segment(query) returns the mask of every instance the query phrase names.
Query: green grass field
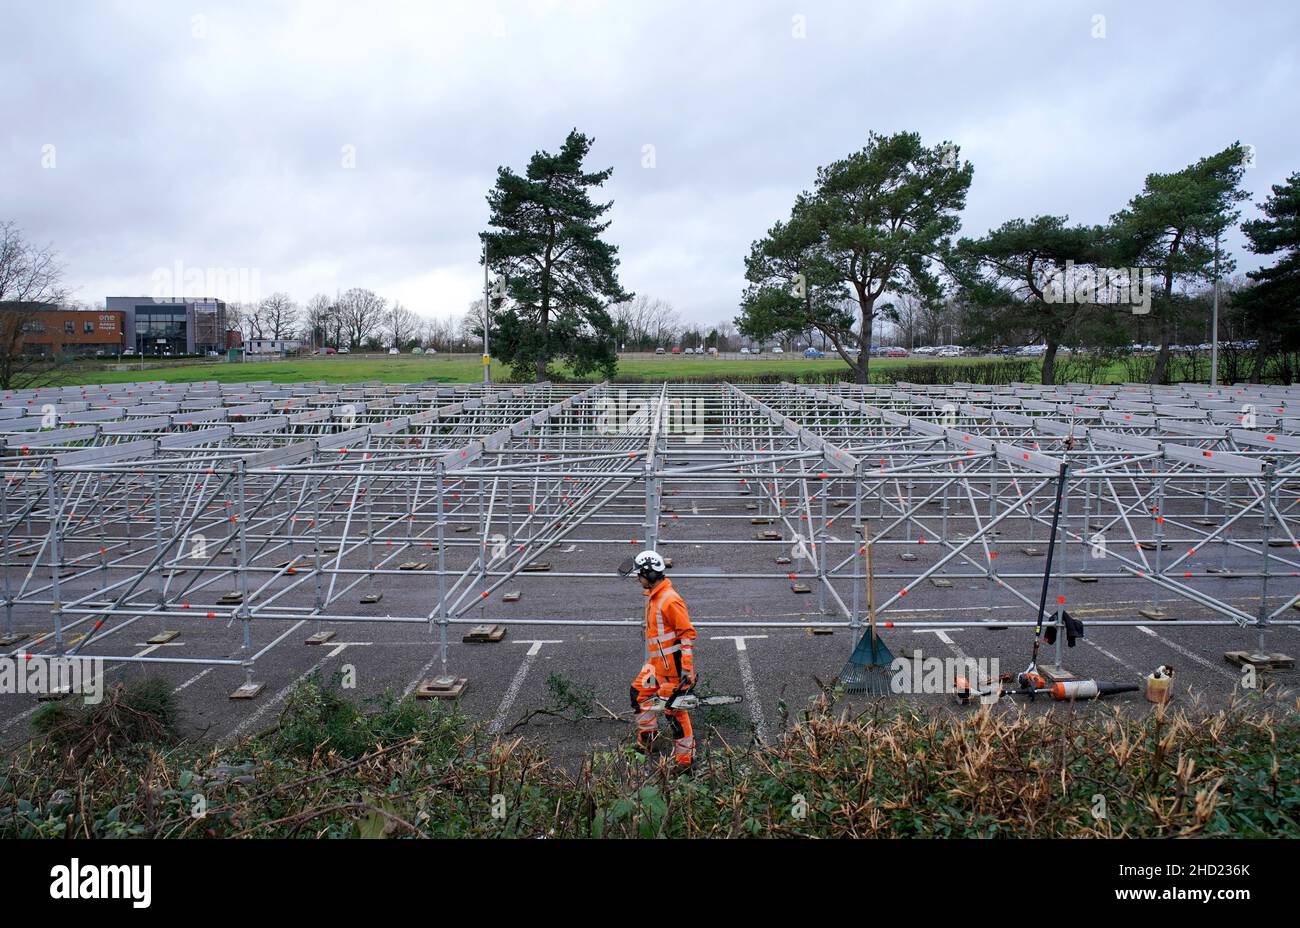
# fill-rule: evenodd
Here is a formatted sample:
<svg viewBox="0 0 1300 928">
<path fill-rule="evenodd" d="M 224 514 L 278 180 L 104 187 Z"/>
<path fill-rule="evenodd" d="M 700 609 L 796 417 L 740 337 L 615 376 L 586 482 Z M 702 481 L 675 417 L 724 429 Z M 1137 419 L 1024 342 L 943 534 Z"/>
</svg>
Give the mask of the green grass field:
<svg viewBox="0 0 1300 928">
<path fill-rule="evenodd" d="M 282 383 L 319 380 L 340 383 L 374 381 L 397 383 L 432 381 L 451 383 L 480 381 L 481 365 L 476 358 L 421 357 L 405 355 L 396 357 L 374 358 L 329 357 L 268 362 L 187 364 L 183 362 L 145 369 L 109 370 L 107 365 L 74 366 L 62 370 L 55 385 L 118 383 L 158 380 L 173 382 L 213 381 L 230 382 L 267 380 Z M 850 377 L 850 368 L 840 360 L 773 359 L 735 360 L 670 358 L 662 359 L 621 359 L 618 374 L 654 380 L 751 375 L 797 375 L 814 371 L 842 371 L 845 378 Z M 872 371 L 917 364 L 917 359 L 872 359 Z M 493 365 L 493 379 L 504 380 L 509 372 L 502 364 Z M 583 379 L 599 380 L 595 374 Z M 929 361 L 938 365 L 947 361 Z"/>
</svg>

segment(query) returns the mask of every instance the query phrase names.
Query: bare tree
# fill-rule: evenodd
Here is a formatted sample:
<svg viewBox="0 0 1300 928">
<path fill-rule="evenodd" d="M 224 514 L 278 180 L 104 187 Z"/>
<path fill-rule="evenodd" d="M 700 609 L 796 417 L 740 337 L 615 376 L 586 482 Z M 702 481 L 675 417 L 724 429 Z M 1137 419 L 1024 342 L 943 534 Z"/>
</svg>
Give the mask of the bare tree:
<svg viewBox="0 0 1300 928">
<path fill-rule="evenodd" d="M 226 332 L 237 331 L 241 334 L 241 338 L 245 328 L 244 311 L 244 303 L 227 303 L 225 316 L 226 322 Z"/>
<path fill-rule="evenodd" d="M 662 345 L 666 346 L 675 340 L 681 325 L 673 308 L 667 301 L 642 294 L 621 303 L 612 305 L 609 310 L 619 341 L 630 350 L 649 350 Z"/>
<path fill-rule="evenodd" d="M 647 332 L 651 335 L 655 346 L 667 347 L 675 342 L 682 328 L 682 324 L 676 312 L 670 304 L 661 300 L 653 300 L 650 307 L 650 315 L 647 321 Z"/>
<path fill-rule="evenodd" d="M 483 309 L 483 300 L 478 300 L 471 303 L 469 310 L 456 322 L 455 330 L 456 348 L 460 350 L 481 350 L 482 344 Z"/>
<path fill-rule="evenodd" d="M 329 340 L 331 321 L 336 314 L 334 305 L 330 298 L 324 294 L 316 294 L 307 302 L 301 322 L 301 333 L 303 340 L 315 348 L 323 347 Z"/>
<path fill-rule="evenodd" d="M 344 293 L 338 303 L 342 337 L 346 339 L 350 348 L 359 348 L 379 330 L 384 320 L 386 300 L 368 289 L 360 288 L 352 288 Z"/>
<path fill-rule="evenodd" d="M 262 329 L 273 339 L 278 340 L 289 336 L 293 330 L 299 311 L 299 307 L 286 292 L 276 292 L 263 299 L 259 304 L 258 311 Z"/>
<path fill-rule="evenodd" d="M 478 335 L 462 336 L 463 318 L 451 317 L 421 318 L 419 338 L 424 348 L 444 352 L 461 349 L 462 343 L 467 337 L 477 343 Z M 477 314 L 481 315 L 482 302 L 479 300 Z"/>
<path fill-rule="evenodd" d="M 399 302 L 395 302 L 386 315 L 388 333 L 391 338 L 391 345 L 400 350 L 410 346 L 416 339 L 419 321 L 419 317 L 411 310 L 404 306 Z"/>
<path fill-rule="evenodd" d="M 253 339 L 260 339 L 264 337 L 265 324 L 260 304 L 248 302 L 228 304 L 227 309 L 228 324 L 234 325 L 228 320 L 234 319 L 238 321 L 238 327 L 242 333 L 246 345 Z"/>
<path fill-rule="evenodd" d="M 715 326 L 718 337 L 717 349 L 722 352 L 731 352 L 739 349 L 739 341 L 736 328 L 731 321 L 722 321 Z"/>
<path fill-rule="evenodd" d="M 69 293 L 62 283 L 63 265 L 59 262 L 57 253 L 49 247 L 38 248 L 25 240 L 20 231 L 12 222 L 1 222 L 0 227 L 0 388 L 6 389 L 34 385 L 52 371 L 52 364 L 29 356 L 23 346 L 23 335 L 35 324 L 37 310 L 56 307 L 67 299 Z"/>
</svg>

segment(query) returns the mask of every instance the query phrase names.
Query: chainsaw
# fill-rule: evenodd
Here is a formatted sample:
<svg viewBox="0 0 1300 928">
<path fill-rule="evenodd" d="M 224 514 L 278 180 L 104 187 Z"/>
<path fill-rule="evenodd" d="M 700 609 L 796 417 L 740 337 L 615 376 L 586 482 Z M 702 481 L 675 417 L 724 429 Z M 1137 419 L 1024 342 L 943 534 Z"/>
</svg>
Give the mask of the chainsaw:
<svg viewBox="0 0 1300 928">
<path fill-rule="evenodd" d="M 643 710 L 656 712 L 667 711 L 679 711 L 695 709 L 701 706 L 714 706 L 735 704 L 743 701 L 741 696 L 717 695 L 701 697 L 690 691 L 686 691 L 667 697 L 656 696 L 642 705 Z"/>
</svg>

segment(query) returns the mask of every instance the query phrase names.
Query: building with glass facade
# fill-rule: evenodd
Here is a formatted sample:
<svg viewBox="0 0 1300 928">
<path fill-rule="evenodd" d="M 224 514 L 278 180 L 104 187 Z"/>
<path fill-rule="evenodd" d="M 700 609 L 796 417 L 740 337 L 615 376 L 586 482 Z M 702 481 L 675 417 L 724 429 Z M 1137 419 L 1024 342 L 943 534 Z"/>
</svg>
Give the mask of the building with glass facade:
<svg viewBox="0 0 1300 928">
<path fill-rule="evenodd" d="M 226 303 L 215 299 L 157 301 L 150 297 L 108 297 L 106 309 L 123 312 L 126 346 L 143 355 L 203 354 L 210 351 L 224 351 L 226 346 Z"/>
</svg>

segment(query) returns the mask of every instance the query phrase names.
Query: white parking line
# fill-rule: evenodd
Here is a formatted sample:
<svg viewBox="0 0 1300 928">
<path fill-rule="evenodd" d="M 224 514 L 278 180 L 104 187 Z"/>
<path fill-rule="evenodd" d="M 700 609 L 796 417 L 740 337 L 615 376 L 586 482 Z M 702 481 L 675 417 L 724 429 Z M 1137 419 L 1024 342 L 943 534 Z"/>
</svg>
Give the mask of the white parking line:
<svg viewBox="0 0 1300 928">
<path fill-rule="evenodd" d="M 768 739 L 766 724 L 759 699 L 757 687 L 747 652 L 746 639 L 766 639 L 768 635 L 739 635 L 737 636 L 713 636 L 711 640 L 733 640 L 742 677 L 742 682 L 756 737 L 761 744 L 768 744 Z"/>
<path fill-rule="evenodd" d="M 211 672 L 213 668 L 209 667 L 201 671 L 197 674 L 179 685 L 173 691 L 173 693 L 178 693 L 195 683 Z"/>
<path fill-rule="evenodd" d="M 328 653 L 295 679 L 278 691 L 249 716 L 231 730 L 228 735 L 227 739 L 234 739 L 245 732 L 271 709 L 283 701 L 292 690 L 303 680 L 320 669 L 333 655 Z"/>
<path fill-rule="evenodd" d="M 1235 684 L 1239 678 L 1232 673 L 1218 666 L 1189 650 L 1159 635 L 1146 626 L 1138 625 L 1138 630 L 1154 638 L 1181 655 L 1215 673 L 1230 680 Z"/>
<path fill-rule="evenodd" d="M 434 664 L 438 662 L 440 658 L 435 656 L 423 666 L 417 675 L 407 686 L 403 692 L 403 698 L 408 697 L 420 683 L 424 681 L 427 677 Z M 419 642 L 424 645 L 429 642 Z"/>
<path fill-rule="evenodd" d="M 1146 677 L 1141 671 L 1121 658 L 1084 637 L 1080 640 L 1103 655 L 1118 663 L 1126 669 L 1140 678 Z"/>
<path fill-rule="evenodd" d="M 40 708 L 40 703 L 11 717 L 4 721 L 0 726 L 0 731 L 7 730 L 18 722 L 32 715 Z"/>
<path fill-rule="evenodd" d="M 516 640 L 513 644 L 531 644 L 516 674 L 508 688 L 489 727 L 488 732 L 494 735 L 500 732 L 505 722 L 507 716 L 528 674 L 534 658 L 540 651 L 543 644 L 552 643 L 563 643 L 563 640 Z"/>
<path fill-rule="evenodd" d="M 958 658 L 964 662 L 969 660 L 964 651 L 958 646 L 954 642 L 944 629 L 918 629 L 914 632 L 918 634 L 932 633 L 950 649 Z"/>
<path fill-rule="evenodd" d="M 333 642 L 333 648 L 326 657 L 334 657 L 341 653 L 349 646 L 372 646 L 374 642 Z"/>
</svg>

